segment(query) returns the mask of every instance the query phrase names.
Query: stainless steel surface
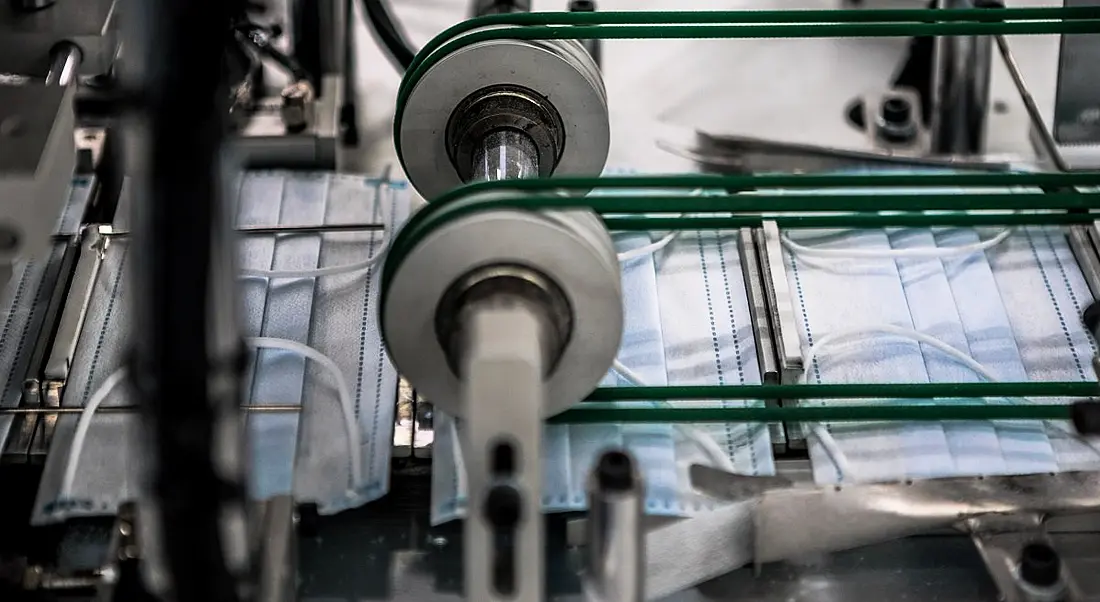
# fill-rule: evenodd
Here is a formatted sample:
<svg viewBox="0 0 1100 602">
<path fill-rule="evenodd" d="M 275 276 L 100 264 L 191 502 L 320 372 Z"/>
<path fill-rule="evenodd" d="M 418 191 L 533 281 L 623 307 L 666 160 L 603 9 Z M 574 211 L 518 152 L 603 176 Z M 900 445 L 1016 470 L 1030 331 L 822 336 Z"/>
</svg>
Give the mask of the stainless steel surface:
<svg viewBox="0 0 1100 602">
<path fill-rule="evenodd" d="M 89 304 L 94 293 L 99 270 L 108 245 L 108 239 L 100 235 L 100 229 L 88 228 L 81 235 L 80 253 L 70 287 L 68 297 L 61 315 L 53 345 L 43 373 L 45 379 L 60 382 L 66 382 Z M 100 228 L 109 232 L 109 225 Z"/>
<path fill-rule="evenodd" d="M 1053 137 L 1061 145 L 1091 145 L 1100 144 L 1100 83 L 1092 67 L 1100 56 L 1100 40 L 1096 35 L 1077 34 L 1060 36 L 1061 40 L 1053 115 Z M 1065 7 L 1085 7 L 1100 6 L 1100 0 L 1063 0 Z"/>
<path fill-rule="evenodd" d="M 987 530 L 977 519 L 1005 516 L 996 529 L 1019 528 L 1017 518 L 1026 519 L 1032 514 L 1074 514 L 1100 509 L 1100 473 L 1089 472 L 1010 477 L 956 478 L 844 487 L 772 489 L 761 494 L 755 510 L 755 531 L 754 558 L 759 564 L 803 555 L 847 549 L 952 526 L 969 531 Z M 728 480 L 749 478 L 729 475 Z"/>
<path fill-rule="evenodd" d="M 666 140 L 660 140 L 657 144 L 664 150 L 694 161 L 706 171 L 726 173 L 795 172 L 816 172 L 868 168 L 931 168 L 1006 171 L 1012 167 L 1008 162 L 985 159 L 977 155 L 941 156 L 918 156 L 908 151 L 901 153 L 894 150 L 851 150 L 808 144 L 792 143 L 733 135 L 720 135 L 699 131 L 695 145 L 686 147 Z"/>
<path fill-rule="evenodd" d="M 295 502 L 292 496 L 277 496 L 262 503 L 262 521 L 257 533 L 258 539 L 258 552 L 256 556 L 259 564 L 256 597 L 257 602 L 294 602 L 298 600 L 297 593 L 298 539 L 297 526 L 299 518 L 296 512 Z"/>
<path fill-rule="evenodd" d="M 1072 571 L 1063 569 L 1061 581 L 1052 587 L 1037 587 L 1021 582 L 1019 564 L 1021 552 L 1026 545 L 1038 543 L 1045 545 L 1052 545 L 1051 538 L 1041 529 L 1040 525 L 1035 524 L 1033 528 L 1010 532 L 977 533 L 972 536 L 975 545 L 984 560 L 1004 602 L 1060 602 L 1064 600 L 1081 601 L 1091 599 L 1084 595 L 1074 578 Z"/>
<path fill-rule="evenodd" d="M 48 66 L 46 62 L 56 44 L 65 40 L 79 46 L 84 56 L 79 69 L 80 75 L 96 75 L 108 73 L 120 46 L 118 0 L 62 0 L 47 9 L 27 13 L 20 10 L 11 2 L 0 3 L 0 73 L 43 74 Z"/>
<path fill-rule="evenodd" d="M 505 600 L 539 602 L 545 598 L 544 525 L 541 515 L 542 493 L 542 412 L 546 403 L 544 336 L 548 334 L 538 310 L 524 304 L 485 303 L 472 307 L 465 317 L 461 371 L 462 379 L 462 401 L 466 419 L 460 444 L 466 447 L 465 464 L 470 510 L 463 522 L 465 593 L 469 599 L 488 602 Z"/>
<path fill-rule="evenodd" d="M 280 97 L 261 100 L 242 131 L 232 141 L 232 146 L 239 152 L 244 164 L 255 169 L 278 168 L 339 170 L 339 104 L 344 84 L 340 75 L 327 75 L 322 79 L 321 94 L 312 104 L 313 114 L 310 124 L 298 133 L 289 133 L 283 119 L 283 101 Z M 339 4 L 339 2 L 326 2 L 325 4 Z"/>
<path fill-rule="evenodd" d="M 935 42 L 933 63 L 932 106 L 932 151 L 936 154 L 979 154 L 985 150 L 985 126 L 989 104 L 991 64 L 991 40 L 986 36 L 937 36 Z M 938 0 L 936 8 L 947 9 L 974 8 L 975 0 Z"/>
<path fill-rule="evenodd" d="M 1032 133 L 1037 136 L 1046 161 L 1058 171 L 1063 172 L 1068 171 L 1069 167 L 1065 161 L 1051 132 L 1045 125 L 1042 115 L 1026 82 L 1019 66 L 1004 35 L 995 35 L 994 39 L 1000 55 L 1024 104 L 1032 126 Z"/>
<path fill-rule="evenodd" d="M 777 335 L 781 383 L 795 383 L 802 372 L 801 344 L 793 306 L 793 300 L 786 274 L 786 268 L 779 230 L 774 222 L 765 222 L 763 228 L 757 232 L 756 240 L 760 255 L 766 296 L 771 313 L 771 323 Z"/>
<path fill-rule="evenodd" d="M 46 85 L 68 86 L 74 80 L 82 62 L 82 52 L 78 46 L 70 42 L 65 41 L 60 43 L 51 50 L 50 57 L 50 67 L 45 79 Z"/>
<path fill-rule="evenodd" d="M 514 130 L 500 130 L 487 135 L 475 150 L 471 164 L 472 181 L 491 181 L 539 177 L 539 155 L 534 143 L 528 135 Z"/>
<path fill-rule="evenodd" d="M 46 251 L 72 184 L 76 160 L 75 128 L 73 106 L 73 87 L 47 86 L 41 83 L 28 83 L 20 86 L 0 86 L 0 213 L 5 217 L 0 231 L 10 243 L 0 248 L 0 263 L 10 263 L 16 255 L 40 255 Z"/>
<path fill-rule="evenodd" d="M 1097 228 L 1094 224 L 1090 226 L 1075 226 L 1070 228 L 1067 234 L 1071 249 L 1094 298 L 1100 298 L 1100 257 L 1089 233 Z"/>
<path fill-rule="evenodd" d="M 591 602 L 642 602 L 645 598 L 645 543 L 643 526 L 645 487 L 634 459 L 626 452 L 611 450 L 603 454 L 596 462 L 588 481 L 587 559 L 584 580 L 585 593 Z"/>
<path fill-rule="evenodd" d="M 757 248 L 754 229 L 742 228 L 738 235 L 741 258 L 741 263 L 752 320 L 752 324 L 761 379 L 762 384 L 779 384 L 781 380 L 776 338 L 773 334 L 768 299 L 760 255 Z M 768 424 L 774 454 L 786 452 L 786 438 L 782 424 Z M 765 404 L 769 406 L 779 405 L 779 400 L 765 400 Z"/>
<path fill-rule="evenodd" d="M 486 153 L 487 139 L 491 137 L 526 135 L 527 140 L 520 142 L 533 159 L 533 173 L 546 177 L 552 176 L 565 148 L 565 129 L 561 117 L 549 99 L 532 90 L 520 86 L 501 84 L 478 90 L 462 101 L 453 111 L 447 126 L 445 142 L 454 167 L 463 181 L 479 179 L 476 172 L 484 167 L 480 156 Z"/>
</svg>

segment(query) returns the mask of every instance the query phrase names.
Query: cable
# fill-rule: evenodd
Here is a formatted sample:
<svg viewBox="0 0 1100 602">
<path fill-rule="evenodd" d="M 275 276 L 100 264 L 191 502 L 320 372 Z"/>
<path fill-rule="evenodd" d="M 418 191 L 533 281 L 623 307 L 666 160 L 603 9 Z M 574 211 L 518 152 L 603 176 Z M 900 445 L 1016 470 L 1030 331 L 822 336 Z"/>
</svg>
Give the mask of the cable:
<svg viewBox="0 0 1100 602">
<path fill-rule="evenodd" d="M 654 254 L 667 246 L 679 235 L 680 231 L 676 230 L 669 233 L 659 240 L 639 248 L 628 250 L 617 254 L 618 260 L 622 263 L 641 257 Z M 699 188 L 691 191 L 690 196 L 700 196 L 708 194 L 704 189 Z M 677 214 L 672 217 L 681 217 L 685 214 Z"/>
<path fill-rule="evenodd" d="M 784 246 L 794 253 L 814 257 L 825 257 L 855 259 L 926 258 L 944 258 L 968 255 L 986 250 L 1000 244 L 1012 233 L 1012 229 L 1005 229 L 992 238 L 976 243 L 951 247 L 928 247 L 905 249 L 888 249 L 884 250 L 844 248 L 828 249 L 805 246 L 795 242 L 788 235 L 784 235 L 781 239 Z"/>
<path fill-rule="evenodd" d="M 407 70 L 412 63 L 416 53 L 411 47 L 405 36 L 396 24 L 383 0 L 363 0 L 363 7 L 374 34 L 402 71 Z"/>
<path fill-rule="evenodd" d="M 322 277 L 354 272 L 372 267 L 384 259 L 389 248 L 390 240 L 386 230 L 382 229 L 381 249 L 364 261 L 341 265 L 295 270 L 254 269 L 240 269 L 238 277 L 246 278 L 255 277 L 278 278 L 307 278 Z M 376 243 L 372 241 L 367 247 L 372 248 Z M 378 209 L 381 213 L 381 205 Z"/>
<path fill-rule="evenodd" d="M 361 444 L 351 394 L 341 370 L 333 360 L 313 347 L 296 341 L 269 337 L 253 337 L 246 339 L 246 344 L 255 348 L 277 349 L 295 352 L 325 368 L 331 375 L 335 382 L 345 425 L 345 432 L 349 453 L 350 470 L 354 489 L 359 489 L 362 479 L 360 450 Z"/>
<path fill-rule="evenodd" d="M 276 349 L 294 352 L 319 364 L 330 373 L 335 381 L 339 401 L 345 425 L 346 440 L 348 445 L 350 470 L 354 489 L 360 489 L 362 478 L 362 473 L 360 453 L 360 439 L 352 404 L 352 398 L 342 372 L 333 360 L 313 347 L 292 340 L 266 337 L 254 337 L 245 340 L 248 346 L 258 349 Z M 127 374 L 126 368 L 120 368 L 111 374 L 93 393 L 79 416 L 75 432 L 66 462 L 61 483 L 59 497 L 66 500 L 70 495 L 75 481 L 78 463 L 93 416 L 100 406 L 125 378 Z"/>
<path fill-rule="evenodd" d="M 625 262 L 644 256 L 651 255 L 662 249 L 672 242 L 678 236 L 678 231 L 673 231 L 657 241 L 641 247 L 622 252 L 617 255 L 619 262 Z"/>
<path fill-rule="evenodd" d="M 59 495 L 60 499 L 68 499 L 75 481 L 78 460 L 90 427 L 91 419 L 100 406 L 119 384 L 123 382 L 127 375 L 127 369 L 121 368 L 111 374 L 90 397 L 79 417 L 65 466 L 61 482 Z"/>
<path fill-rule="evenodd" d="M 805 382 L 813 362 L 823 349 L 836 345 L 843 340 L 874 334 L 885 334 L 913 340 L 930 346 L 959 362 L 986 380 L 992 382 L 998 382 L 997 376 L 970 356 L 939 339 L 913 329 L 887 324 L 853 328 L 835 332 L 827 335 L 808 347 L 803 358 L 803 373 L 800 380 Z M 858 480 L 857 474 L 838 443 L 829 431 L 820 423 L 811 423 L 811 432 L 819 441 L 836 468 L 843 478 Z M 1043 421 L 1046 425 L 1050 426 L 1083 444 L 1100 457 L 1100 450 L 1089 441 L 1051 421 Z"/>
</svg>

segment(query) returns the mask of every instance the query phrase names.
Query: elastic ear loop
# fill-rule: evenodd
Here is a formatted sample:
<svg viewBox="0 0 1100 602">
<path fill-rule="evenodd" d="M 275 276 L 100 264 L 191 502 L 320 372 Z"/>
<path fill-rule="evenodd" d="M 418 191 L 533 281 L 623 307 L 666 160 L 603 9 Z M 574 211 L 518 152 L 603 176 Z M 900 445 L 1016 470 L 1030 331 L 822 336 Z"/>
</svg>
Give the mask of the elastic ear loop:
<svg viewBox="0 0 1100 602">
<path fill-rule="evenodd" d="M 352 397 L 342 372 L 333 360 L 313 347 L 291 340 L 266 337 L 246 338 L 246 344 L 255 349 L 277 349 L 294 352 L 321 365 L 334 379 L 344 422 L 353 490 L 348 492 L 350 496 L 362 486 L 362 471 L 360 453 L 360 438 L 352 403 Z M 62 500 L 70 496 L 75 480 L 78 463 L 94 413 L 125 378 L 127 372 L 125 368 L 120 368 L 107 377 L 92 395 L 80 414 L 63 473 L 59 495 Z"/>
<path fill-rule="evenodd" d="M 809 369 L 817 356 L 825 349 L 855 343 L 865 344 L 867 335 L 881 334 L 908 339 L 925 344 L 941 352 L 960 363 L 989 382 L 998 382 L 996 375 L 968 355 L 941 340 L 913 329 L 887 324 L 848 329 L 829 334 L 807 348 L 803 361 L 804 372 L 800 380 L 806 381 Z M 841 449 L 839 444 L 827 429 L 820 423 L 812 423 L 811 432 L 818 440 L 843 478 L 860 480 L 856 472 Z M 1066 435 L 1084 445 L 1100 458 L 1100 451 L 1092 443 L 1055 421 L 1042 421 L 1048 425 L 1053 426 L 1061 435 Z M 1013 399 L 1003 398 L 1011 403 L 1015 403 Z M 856 337 L 857 341 L 844 341 Z"/>
</svg>

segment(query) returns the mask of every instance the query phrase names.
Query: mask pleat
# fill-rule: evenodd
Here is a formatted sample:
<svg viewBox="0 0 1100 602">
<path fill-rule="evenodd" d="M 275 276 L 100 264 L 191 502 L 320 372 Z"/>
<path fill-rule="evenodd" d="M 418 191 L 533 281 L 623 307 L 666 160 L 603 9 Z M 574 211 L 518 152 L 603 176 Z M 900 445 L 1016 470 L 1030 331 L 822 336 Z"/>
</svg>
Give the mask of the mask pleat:
<svg viewBox="0 0 1100 602">
<path fill-rule="evenodd" d="M 292 492 L 298 432 L 299 415 L 295 413 L 271 414 L 252 413 L 247 416 L 251 458 L 255 469 L 250 475 L 253 495 L 259 498 Z M 285 339 L 308 344 L 316 278 L 269 278 L 260 336 Z M 256 372 L 252 392 L 252 403 L 262 405 L 301 405 L 307 360 L 297 353 L 284 350 L 260 349 L 256 351 Z M 310 225 L 323 223 L 327 198 L 326 180 L 322 177 L 288 178 L 284 183 L 278 224 L 285 226 Z M 275 236 L 271 268 L 275 270 L 299 270 L 319 267 L 320 234 Z M 263 197 L 242 199 L 242 204 L 271 202 Z"/>
<path fill-rule="evenodd" d="M 933 336 L 957 348 L 961 348 L 965 342 L 957 313 L 951 305 L 942 302 L 950 297 L 950 289 L 940 260 L 935 258 L 900 258 L 895 260 L 905 297 L 912 327 L 919 331 Z M 902 426 L 902 453 L 906 460 L 906 477 L 934 477 L 952 474 L 955 470 L 949 447 L 948 438 L 942 425 L 935 423 L 912 423 Z M 920 343 L 921 366 L 915 366 L 913 377 L 920 379 L 919 368 L 924 368 L 924 382 L 956 382 L 969 380 L 962 375 L 957 362 L 936 350 Z M 890 230 L 888 237 L 891 249 L 929 248 L 936 245 L 930 230 Z"/>
<path fill-rule="evenodd" d="M 939 260 L 951 290 L 942 296 L 938 306 L 954 306 L 961 332 L 948 327 L 942 340 L 967 354 L 1001 380 L 1018 382 L 1026 380 L 1018 348 L 985 252 L 946 259 Z M 960 474 L 1003 474 L 1009 471 L 996 424 L 989 422 L 948 422 L 943 425 L 956 469 Z M 953 247 L 976 244 L 982 239 L 975 230 L 966 228 L 939 229 L 934 237 L 938 247 Z M 946 360 L 941 369 L 934 372 L 934 379 L 943 382 L 979 382 L 985 379 L 953 360 Z M 961 400 L 966 403 L 980 403 L 984 400 Z M 1003 400 L 988 400 L 997 404 Z"/>
</svg>

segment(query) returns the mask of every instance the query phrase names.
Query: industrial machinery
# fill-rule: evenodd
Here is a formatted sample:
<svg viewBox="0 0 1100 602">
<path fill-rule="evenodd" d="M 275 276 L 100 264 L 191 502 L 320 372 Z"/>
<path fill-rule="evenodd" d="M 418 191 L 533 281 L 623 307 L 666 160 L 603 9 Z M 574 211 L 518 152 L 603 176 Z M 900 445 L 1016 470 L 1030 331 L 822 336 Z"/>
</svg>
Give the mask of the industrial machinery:
<svg viewBox="0 0 1100 602">
<path fill-rule="evenodd" d="M 356 142 L 354 76 L 370 67 L 351 50 L 356 11 L 345 1 L 292 2 L 289 46 L 270 14 L 242 1 L 56 2 L 0 7 L 0 93 L 0 262 L 8 271 L 0 340 L 0 511 L 0 600 L 587 600 L 773 600 L 893 598 L 1030 601 L 1100 600 L 1094 570 L 1100 501 L 1100 353 L 1100 178 L 1091 162 L 1089 44 L 1100 32 L 1100 8 L 1089 3 L 1033 8 L 951 0 L 891 9 L 844 0 L 826 10 L 613 11 L 591 2 L 562 2 L 558 12 L 530 12 L 529 2 L 456 2 L 460 20 L 415 51 L 386 2 L 364 0 L 362 14 L 403 75 L 394 103 L 393 140 L 400 168 L 366 176 L 334 173 L 343 142 Z M 612 92 L 614 57 L 600 43 L 665 44 L 670 39 L 751 39 L 763 45 L 859 36 L 901 48 L 893 73 L 832 95 L 844 144 L 699 127 L 645 141 L 669 165 L 687 158 L 691 169 L 645 170 L 621 158 L 643 143 L 612 125 L 630 101 Z M 1010 35 L 1061 35 L 1056 99 L 1035 90 Z M 1026 153 L 997 147 L 1009 112 Z M 647 95 L 668 94 L 654 68 Z M 287 77 L 269 88 L 264 64 Z"/>
</svg>

